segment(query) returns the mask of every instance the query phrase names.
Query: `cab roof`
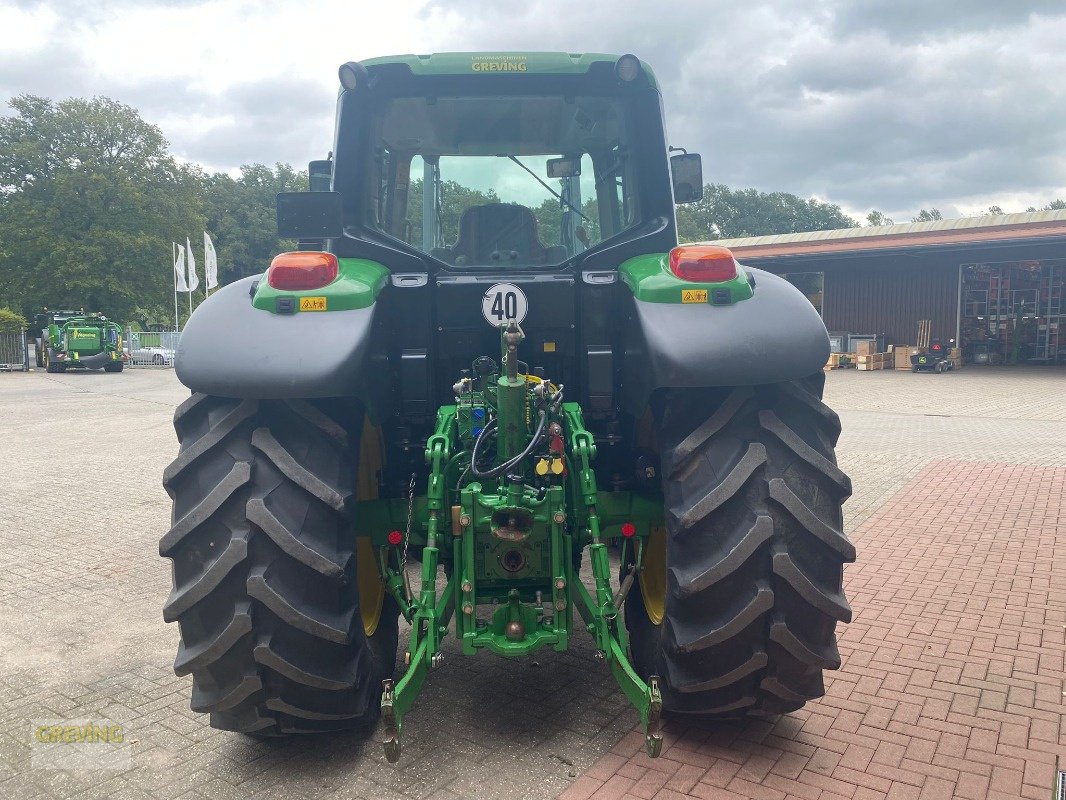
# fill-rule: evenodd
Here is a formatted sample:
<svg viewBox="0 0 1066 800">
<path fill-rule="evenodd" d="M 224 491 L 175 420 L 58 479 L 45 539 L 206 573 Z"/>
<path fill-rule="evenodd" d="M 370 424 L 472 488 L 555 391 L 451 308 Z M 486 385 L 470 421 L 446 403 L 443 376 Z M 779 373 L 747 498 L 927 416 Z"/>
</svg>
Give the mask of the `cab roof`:
<svg viewBox="0 0 1066 800">
<path fill-rule="evenodd" d="M 414 75 L 459 75 L 484 73 L 495 74 L 586 74 L 592 64 L 600 62 L 614 63 L 621 56 L 612 54 L 593 53 L 537 52 L 508 52 L 486 51 L 482 52 L 451 52 L 419 55 L 407 54 L 365 59 L 359 63 L 368 68 L 389 64 L 406 64 Z M 651 84 L 658 88 L 654 74 L 648 65 L 641 60 L 641 65 Z"/>
</svg>

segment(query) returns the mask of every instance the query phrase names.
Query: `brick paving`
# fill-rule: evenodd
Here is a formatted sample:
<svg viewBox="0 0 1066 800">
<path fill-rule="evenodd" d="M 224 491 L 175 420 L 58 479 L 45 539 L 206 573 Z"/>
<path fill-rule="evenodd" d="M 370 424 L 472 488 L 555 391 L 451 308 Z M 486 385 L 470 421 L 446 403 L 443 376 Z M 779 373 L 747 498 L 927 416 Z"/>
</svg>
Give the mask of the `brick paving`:
<svg viewBox="0 0 1066 800">
<path fill-rule="evenodd" d="M 840 633 L 843 668 L 827 680 L 827 696 L 788 716 L 746 723 L 671 728 L 660 760 L 645 757 L 640 733 L 632 731 L 560 796 L 564 800 L 595 798 L 811 798 L 975 798 L 1050 798 L 1058 759 L 1066 756 L 1066 727 L 1063 723 L 1066 615 L 1066 467 L 1015 465 L 936 459 L 852 533 L 859 551 L 858 563 L 846 569 L 846 586 L 856 619 Z"/>
<path fill-rule="evenodd" d="M 633 755 L 635 714 L 622 699 L 586 636 L 567 654 L 545 653 L 535 661 L 458 657 L 453 641 L 408 720 L 404 759 L 395 767 L 384 762 L 376 735 L 263 743 L 209 729 L 206 718 L 189 710 L 189 680 L 171 672 L 178 631 L 162 623 L 160 610 L 169 590 L 168 564 L 155 551 L 170 514 L 159 476 L 176 449 L 169 417 L 186 393 L 169 370 L 53 376 L 37 373 L 0 376 L 0 797 L 235 798 L 547 798 L 559 796 L 708 797 L 963 797 L 1049 797 L 1055 754 L 1062 755 L 1064 526 L 1062 469 L 1066 468 L 1066 372 L 974 369 L 941 376 L 840 371 L 829 374 L 826 396 L 845 422 L 838 456 L 857 487 L 845 521 L 859 548 L 860 561 L 846 570 L 856 621 L 842 631 L 843 669 L 832 678 L 827 698 L 785 718 L 716 728 L 669 729 L 665 757 L 653 763 Z M 132 766 L 126 771 L 73 773 L 30 768 L 29 719 L 108 716 L 124 724 L 132 741 Z"/>
</svg>

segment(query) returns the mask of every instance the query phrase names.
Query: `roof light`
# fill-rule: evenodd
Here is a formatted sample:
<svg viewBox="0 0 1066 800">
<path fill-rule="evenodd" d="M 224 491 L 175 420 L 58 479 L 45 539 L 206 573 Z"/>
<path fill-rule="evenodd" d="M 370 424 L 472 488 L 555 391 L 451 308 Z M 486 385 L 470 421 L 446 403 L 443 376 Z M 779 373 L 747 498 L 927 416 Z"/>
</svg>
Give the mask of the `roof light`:
<svg viewBox="0 0 1066 800">
<path fill-rule="evenodd" d="M 338 71 L 339 79 L 344 89 L 348 91 L 352 91 L 366 82 L 367 75 L 366 68 L 361 64 L 357 62 L 347 62 L 340 67 Z"/>
<path fill-rule="evenodd" d="M 642 70 L 640 61 L 634 54 L 624 54 L 616 61 L 615 70 L 617 77 L 622 81 L 627 83 L 635 80 L 641 74 Z"/>
<path fill-rule="evenodd" d="M 268 284 L 275 289 L 290 290 L 320 289 L 335 280 L 339 271 L 338 261 L 335 255 L 327 252 L 306 251 L 280 253 L 272 261 L 267 273 Z"/>
<path fill-rule="evenodd" d="M 687 281 L 712 283 L 729 281 L 737 277 L 737 263 L 731 251 L 727 247 L 712 245 L 685 245 L 673 249 L 669 255 L 669 264 L 671 272 L 678 277 Z"/>
</svg>

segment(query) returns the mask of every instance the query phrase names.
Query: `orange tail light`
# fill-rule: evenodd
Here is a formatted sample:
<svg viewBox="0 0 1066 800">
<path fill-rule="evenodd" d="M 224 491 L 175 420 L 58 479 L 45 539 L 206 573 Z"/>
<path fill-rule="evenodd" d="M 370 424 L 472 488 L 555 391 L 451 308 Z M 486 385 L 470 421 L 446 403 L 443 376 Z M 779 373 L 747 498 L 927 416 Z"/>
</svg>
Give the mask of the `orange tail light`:
<svg viewBox="0 0 1066 800">
<path fill-rule="evenodd" d="M 737 263 L 731 251 L 726 247 L 711 245 L 685 245 L 674 248 L 669 255 L 669 264 L 671 272 L 678 277 L 686 281 L 714 283 L 732 280 L 737 276 Z"/>
<path fill-rule="evenodd" d="M 336 279 L 339 271 L 338 261 L 335 255 L 327 252 L 307 251 L 281 253 L 274 257 L 267 272 L 267 282 L 272 288 L 284 290 L 304 290 L 324 287 Z"/>
</svg>

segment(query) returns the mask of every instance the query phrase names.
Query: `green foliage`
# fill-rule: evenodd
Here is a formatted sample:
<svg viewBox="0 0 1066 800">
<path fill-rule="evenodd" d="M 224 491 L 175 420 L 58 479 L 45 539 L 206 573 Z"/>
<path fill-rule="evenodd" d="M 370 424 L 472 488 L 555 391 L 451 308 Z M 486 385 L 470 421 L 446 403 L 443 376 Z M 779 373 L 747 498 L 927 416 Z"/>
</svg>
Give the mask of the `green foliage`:
<svg viewBox="0 0 1066 800">
<path fill-rule="evenodd" d="M 938 209 L 934 208 L 927 210 L 923 208 L 918 215 L 912 218 L 912 222 L 923 222 L 941 220 L 943 219 L 942 213 Z"/>
<path fill-rule="evenodd" d="M 16 115 L 0 120 L 0 301 L 29 310 L 38 306 L 96 308 L 116 320 L 126 320 L 145 298 L 164 304 L 172 280 L 168 269 L 170 242 L 202 228 L 199 169 L 176 163 L 167 150 L 167 143 L 157 127 L 142 121 L 134 109 L 105 98 L 67 100 L 57 103 L 41 97 L 21 96 L 10 101 Z"/>
<path fill-rule="evenodd" d="M 206 230 L 212 236 L 218 259 L 220 285 L 251 275 L 263 272 L 277 252 L 294 249 L 296 243 L 278 238 L 276 227 L 275 196 L 281 192 L 304 191 L 308 188 L 307 171 L 296 172 L 290 165 L 279 163 L 273 168 L 258 164 L 242 166 L 237 179 L 221 173 L 208 176 L 203 180 L 204 210 L 207 220 Z M 193 239 L 199 272 L 203 281 L 202 239 Z"/>
<path fill-rule="evenodd" d="M 0 308 L 0 333 L 18 333 L 28 328 L 27 319 L 21 314 L 8 308 Z"/>
<path fill-rule="evenodd" d="M 1066 200 L 1057 199 L 1039 209 L 1040 210 L 1044 211 L 1057 210 L 1066 210 Z M 1038 210 L 1035 206 L 1031 206 L 1026 209 L 1027 212 L 1034 212 Z"/>
<path fill-rule="evenodd" d="M 755 189 L 740 190 L 718 184 L 706 186 L 703 199 L 696 203 L 679 206 L 677 212 L 679 240 L 685 242 L 855 227 L 859 224 L 843 213 L 839 206 L 819 201 L 813 198 L 807 200 L 786 192 L 763 193 Z"/>
<path fill-rule="evenodd" d="M 537 221 L 538 237 L 542 244 L 550 247 L 561 244 L 564 207 L 559 199 L 547 198 L 538 206 L 533 209 Z M 592 197 L 584 200 L 581 206 L 581 212 L 587 219 L 578 218 L 578 225 L 585 230 L 588 242 L 595 243 L 600 240 L 599 221 L 596 198 Z"/>
<path fill-rule="evenodd" d="M 0 118 L 0 301 L 29 313 L 41 307 L 72 307 L 98 310 L 121 322 L 173 323 L 172 243 L 191 239 L 202 284 L 193 301 L 202 301 L 204 288 L 202 230 L 211 233 L 218 254 L 220 284 L 263 271 L 274 254 L 293 245 L 276 237 L 275 194 L 306 189 L 306 174 L 283 164 L 243 166 L 237 179 L 224 174 L 205 176 L 198 167 L 176 163 L 159 129 L 141 119 L 134 109 L 105 98 L 58 101 L 23 95 L 10 102 L 15 116 Z M 187 315 L 188 299 L 183 295 L 178 299 L 181 318 Z"/>
<path fill-rule="evenodd" d="M 881 212 L 875 209 L 870 212 L 866 218 L 868 226 L 875 226 L 890 225 L 894 224 L 894 220 L 888 217 Z"/>
</svg>

